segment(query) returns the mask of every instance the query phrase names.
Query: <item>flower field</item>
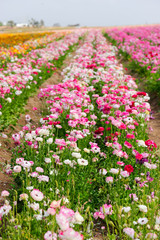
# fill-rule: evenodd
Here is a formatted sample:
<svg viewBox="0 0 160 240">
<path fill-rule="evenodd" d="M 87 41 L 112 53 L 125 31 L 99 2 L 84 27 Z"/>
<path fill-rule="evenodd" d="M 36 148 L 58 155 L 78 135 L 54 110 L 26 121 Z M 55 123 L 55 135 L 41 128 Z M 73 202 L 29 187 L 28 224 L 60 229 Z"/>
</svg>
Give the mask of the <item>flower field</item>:
<svg viewBox="0 0 160 240">
<path fill-rule="evenodd" d="M 77 43 L 79 38 L 81 34 L 71 34 L 67 35 L 62 38 L 62 33 L 54 35 L 54 34 L 47 37 L 39 40 L 38 42 L 33 40 L 24 44 L 29 47 L 38 46 L 38 47 L 32 49 L 26 54 L 19 56 L 19 54 L 13 55 L 6 59 L 5 63 L 2 61 L 0 77 L 0 93 L 1 97 L 0 102 L 0 109 L 1 107 L 0 116 L 1 114 L 0 121 L 1 129 L 3 129 L 10 124 L 14 124 L 16 122 L 20 112 L 25 102 L 28 98 L 31 93 L 35 91 L 43 81 L 49 77 L 55 69 L 61 65 L 64 59 L 66 53 Z M 56 41 L 56 37 L 61 38 Z M 20 44 L 20 48 L 24 49 Z M 2 56 L 3 59 L 3 53 Z"/>
<path fill-rule="evenodd" d="M 31 39 L 37 39 L 46 35 L 49 35 L 54 33 L 52 32 L 39 32 L 25 33 L 21 32 L 23 33 L 5 33 L 0 35 L 0 45 L 1 49 L 3 46 L 4 48 L 13 46 L 19 44 L 21 44 Z"/>
<path fill-rule="evenodd" d="M 62 70 L 63 81 L 57 84 L 53 84 L 41 89 L 38 98 L 45 104 L 42 112 L 38 127 L 33 124 L 29 112 L 26 116 L 26 122 L 21 131 L 11 135 L 15 145 L 12 156 L 11 163 L 6 165 L 4 171 L 13 176 L 15 183 L 12 190 L 3 190 L 0 194 L 5 203 L 0 207 L 1 229 L 1 239 L 19 240 L 23 239 L 68 240 L 94 240 L 94 230 L 98 225 L 101 230 L 102 239 L 116 240 L 120 239 L 160 239 L 160 234 L 159 187 L 159 159 L 157 153 L 157 145 L 146 133 L 147 123 L 150 119 L 150 113 L 149 94 L 139 91 L 135 81 L 130 75 L 126 75 L 122 66 L 116 58 L 117 48 L 108 43 L 100 30 L 83 31 L 79 30 L 65 35 L 62 39 L 46 44 L 45 48 L 33 49 L 23 58 L 14 57 L 14 61 L 9 61 L 1 73 L 2 97 L 1 111 L 5 118 L 1 120 L 3 125 L 7 121 L 9 113 L 5 113 L 8 105 L 12 104 L 11 110 L 14 106 L 14 99 L 18 98 L 17 102 L 21 102 L 25 89 L 30 90 L 27 86 L 31 86 L 36 83 L 43 77 L 44 81 L 53 72 L 56 63 L 67 51 L 71 51 L 70 46 L 78 45 L 70 64 Z M 82 38 L 81 44 L 77 45 Z"/>
<path fill-rule="evenodd" d="M 159 29 L 160 31 L 160 25 L 154 26 L 148 26 L 127 28 L 108 30 L 106 31 L 107 35 L 106 35 L 109 40 L 117 46 L 119 50 L 119 54 L 129 61 L 128 67 L 132 72 L 136 72 L 140 74 L 140 76 L 145 76 L 147 79 L 148 91 L 157 92 L 160 96 L 160 82 L 159 84 L 160 76 L 160 34 Z"/>
</svg>

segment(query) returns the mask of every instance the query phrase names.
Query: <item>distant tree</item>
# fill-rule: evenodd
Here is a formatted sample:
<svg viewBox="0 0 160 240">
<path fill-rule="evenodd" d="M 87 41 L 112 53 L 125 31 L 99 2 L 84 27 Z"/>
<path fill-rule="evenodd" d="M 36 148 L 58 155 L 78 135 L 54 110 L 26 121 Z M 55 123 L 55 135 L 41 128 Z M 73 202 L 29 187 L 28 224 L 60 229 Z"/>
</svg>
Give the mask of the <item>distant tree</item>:
<svg viewBox="0 0 160 240">
<path fill-rule="evenodd" d="M 42 27 L 45 25 L 44 20 L 41 19 L 39 24 L 41 28 Z"/>
<path fill-rule="evenodd" d="M 40 23 L 36 20 L 32 18 L 33 19 L 29 20 L 29 25 L 33 27 L 40 27 Z"/>
<path fill-rule="evenodd" d="M 7 23 L 7 27 L 8 26 L 12 27 L 16 25 L 16 24 L 13 20 L 9 20 Z"/>
<path fill-rule="evenodd" d="M 55 23 L 54 22 L 53 27 L 60 27 L 60 24 L 59 23 Z"/>
<path fill-rule="evenodd" d="M 3 26 L 3 24 L 0 20 L 0 26 Z"/>
</svg>

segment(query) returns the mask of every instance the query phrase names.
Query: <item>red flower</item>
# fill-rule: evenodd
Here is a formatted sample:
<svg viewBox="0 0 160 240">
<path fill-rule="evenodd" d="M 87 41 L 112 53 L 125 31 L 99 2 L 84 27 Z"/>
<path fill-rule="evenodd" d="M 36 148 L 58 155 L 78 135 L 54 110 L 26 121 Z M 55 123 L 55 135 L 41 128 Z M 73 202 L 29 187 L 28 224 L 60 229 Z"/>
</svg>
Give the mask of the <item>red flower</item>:
<svg viewBox="0 0 160 240">
<path fill-rule="evenodd" d="M 133 172 L 134 170 L 134 169 L 132 165 L 126 165 L 124 168 L 124 170 L 128 172 L 129 173 Z"/>
<path fill-rule="evenodd" d="M 141 160 L 143 158 L 142 154 L 138 153 L 136 155 L 136 159 Z"/>
<path fill-rule="evenodd" d="M 144 92 L 137 92 L 137 95 L 141 96 L 140 95 L 146 96 L 146 93 Z"/>
<path fill-rule="evenodd" d="M 150 151 L 151 150 L 152 152 L 153 148 L 157 148 L 157 147 L 156 143 L 152 140 L 149 139 L 145 141 L 145 143 L 148 147 Z"/>
</svg>

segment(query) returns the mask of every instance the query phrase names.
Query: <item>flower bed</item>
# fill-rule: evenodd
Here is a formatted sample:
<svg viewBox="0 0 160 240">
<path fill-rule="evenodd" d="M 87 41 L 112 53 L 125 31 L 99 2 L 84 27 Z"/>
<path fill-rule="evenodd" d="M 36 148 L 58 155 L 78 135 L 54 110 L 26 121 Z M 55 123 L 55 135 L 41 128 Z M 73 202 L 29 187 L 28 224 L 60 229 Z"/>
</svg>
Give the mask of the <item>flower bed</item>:
<svg viewBox="0 0 160 240">
<path fill-rule="evenodd" d="M 14 62 L 17 57 L 20 58 L 27 54 L 32 50 L 34 49 L 46 47 L 46 45 L 52 42 L 65 36 L 68 32 L 58 32 L 56 33 L 50 32 L 50 34 L 46 35 L 47 34 L 38 37 L 37 35 L 37 38 L 33 38 L 27 41 L 25 41 L 22 43 L 14 42 L 14 45 L 11 47 L 6 48 L 2 47 L 0 49 L 1 67 L 5 66 L 5 63 L 9 61 L 10 61 Z"/>
<path fill-rule="evenodd" d="M 0 80 L 1 80 L 0 87 L 0 94 L 1 98 L 0 101 L 1 115 L 0 119 L 1 129 L 16 121 L 21 109 L 31 93 L 37 89 L 43 81 L 48 78 L 57 67 L 61 66 L 67 52 L 71 51 L 71 48 L 77 43 L 79 39 L 83 34 L 80 30 L 79 32 L 70 34 L 66 36 L 62 39 L 58 41 L 54 41 L 51 43 L 47 44 L 45 48 L 36 49 L 31 51 L 25 56 L 21 58 L 14 57 L 11 62 L 7 62 L 5 67 L 1 69 Z"/>
<path fill-rule="evenodd" d="M 160 44 L 159 46 L 160 38 L 159 31 L 160 27 L 159 26 L 141 27 L 131 28 L 117 29 L 107 30 L 105 35 L 112 43 L 118 47 L 119 51 L 118 50 L 119 56 L 123 56 L 124 60 L 127 60 L 127 64 L 124 65 L 133 73 L 138 73 L 139 78 L 145 78 L 145 83 L 146 90 L 152 93 L 156 93 L 159 97 L 160 95 L 160 57 Z"/>
<path fill-rule="evenodd" d="M 13 205 L 7 201 L 1 208 L 2 226 L 2 236 L 6 239 L 42 239 L 51 240 L 62 239 L 69 240 L 92 239 L 93 219 L 102 220 L 108 239 L 131 239 L 158 238 L 159 225 L 158 198 L 159 187 L 157 182 L 159 162 L 156 156 L 156 144 L 147 138 L 145 131 L 149 115 L 150 107 L 147 102 L 149 98 L 147 93 L 136 91 L 137 86 L 131 76 L 124 75 L 122 66 L 119 66 L 115 57 L 116 48 L 107 44 L 100 31 L 90 31 L 83 45 L 78 49 L 73 61 L 63 72 L 64 78 L 63 82 L 56 85 L 51 85 L 44 89 L 41 89 L 40 98 L 46 99 L 46 109 L 45 114 L 40 120 L 40 126 L 36 128 L 30 124 L 30 117 L 26 116 L 27 123 L 23 130 L 12 136 L 17 146 L 13 154 L 12 165 L 6 167 L 6 172 L 13 175 L 18 187 L 17 191 L 13 192 Z M 2 192 L 1 196 L 8 198 L 9 192 Z"/>
<path fill-rule="evenodd" d="M 30 33 L 4 33 L 2 34 L 1 32 L 0 39 L 0 45 L 1 49 L 3 47 L 10 47 L 18 44 L 25 43 L 23 42 L 27 41 L 31 39 L 34 39 L 42 37 L 46 35 L 49 35 L 55 33 L 53 32 L 40 32 L 34 33 L 36 32 L 32 33 L 34 32 Z"/>
</svg>

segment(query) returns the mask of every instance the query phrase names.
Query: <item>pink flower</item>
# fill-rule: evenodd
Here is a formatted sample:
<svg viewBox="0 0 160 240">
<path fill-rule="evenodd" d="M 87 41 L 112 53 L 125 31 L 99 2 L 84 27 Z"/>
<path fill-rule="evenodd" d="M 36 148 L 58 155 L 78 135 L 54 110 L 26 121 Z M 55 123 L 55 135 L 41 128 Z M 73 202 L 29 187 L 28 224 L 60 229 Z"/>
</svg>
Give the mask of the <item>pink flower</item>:
<svg viewBox="0 0 160 240">
<path fill-rule="evenodd" d="M 42 173 L 44 172 L 43 168 L 39 167 L 36 167 L 36 171 Z"/>
<path fill-rule="evenodd" d="M 127 141 L 124 142 L 124 146 L 126 146 L 128 148 L 132 148 L 132 144 L 131 144 Z"/>
<path fill-rule="evenodd" d="M 133 228 L 125 228 L 124 227 L 123 232 L 133 239 L 134 239 L 134 234 L 135 232 Z"/>
<path fill-rule="evenodd" d="M 37 189 L 33 189 L 31 193 L 30 194 L 32 198 L 36 201 L 42 201 L 44 197 L 43 193 L 41 192 Z"/>
<path fill-rule="evenodd" d="M 128 134 L 127 133 L 126 138 L 130 139 L 134 139 L 136 137 L 132 134 Z"/>
<path fill-rule="evenodd" d="M 125 163 L 120 161 L 118 161 L 117 164 L 121 166 L 124 166 Z"/>
<path fill-rule="evenodd" d="M 52 231 L 47 231 L 44 236 L 44 240 L 57 240 L 57 234 L 55 233 L 50 232 Z"/>
<path fill-rule="evenodd" d="M 113 177 L 109 176 L 110 177 L 106 177 L 106 182 L 109 183 L 113 183 Z"/>
<path fill-rule="evenodd" d="M 16 165 L 15 167 L 14 165 L 13 171 L 17 173 L 21 172 L 21 166 Z"/>
<path fill-rule="evenodd" d="M 62 230 L 59 234 L 60 239 L 69 240 L 83 240 L 84 239 L 82 234 L 80 234 L 80 233 L 75 231 L 74 229 L 70 228 L 66 229 L 68 230 L 62 232 Z"/>
<path fill-rule="evenodd" d="M 128 177 L 130 174 L 126 171 L 121 171 L 120 175 L 123 177 Z"/>
<path fill-rule="evenodd" d="M 47 213 L 51 215 L 55 215 L 56 214 L 56 210 L 53 208 L 48 208 Z"/>
<path fill-rule="evenodd" d="M 27 202 L 28 198 L 28 194 L 24 193 L 23 193 L 21 194 L 20 195 L 20 202 L 22 200 L 26 200 Z"/>
<path fill-rule="evenodd" d="M 56 201 L 54 200 L 50 205 L 51 208 L 60 208 L 61 200 Z"/>
<path fill-rule="evenodd" d="M 71 220 L 74 215 L 75 214 L 73 210 L 65 207 L 63 206 L 62 206 L 59 213 L 61 213 L 66 216 L 66 218 L 70 220 L 70 218 Z"/>
<path fill-rule="evenodd" d="M 109 205 L 105 204 L 101 207 L 100 208 L 100 212 L 101 212 L 105 215 L 112 215 L 113 209 L 112 211 L 112 206 L 110 203 Z"/>
<path fill-rule="evenodd" d="M 9 192 L 7 190 L 3 190 L 1 193 L 1 197 L 5 197 L 9 196 Z"/>
<path fill-rule="evenodd" d="M 66 231 L 69 227 L 69 221 L 68 221 L 66 216 L 62 213 L 58 213 L 60 214 L 56 214 L 56 219 L 57 223 L 62 231 Z"/>
</svg>

